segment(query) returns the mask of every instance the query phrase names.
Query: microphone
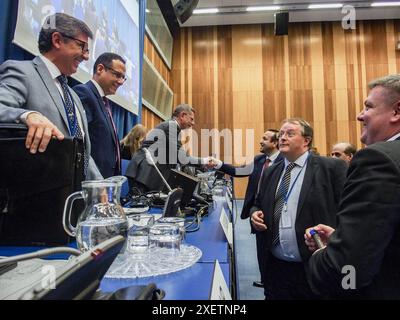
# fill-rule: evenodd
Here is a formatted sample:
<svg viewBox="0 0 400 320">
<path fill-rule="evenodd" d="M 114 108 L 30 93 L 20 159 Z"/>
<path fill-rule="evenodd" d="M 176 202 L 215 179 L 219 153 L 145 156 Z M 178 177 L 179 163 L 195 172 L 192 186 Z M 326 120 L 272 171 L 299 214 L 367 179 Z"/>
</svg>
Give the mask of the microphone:
<svg viewBox="0 0 400 320">
<path fill-rule="evenodd" d="M 171 187 L 166 180 L 158 168 L 150 152 L 147 148 L 141 148 L 144 150 L 146 157 L 146 158 L 148 162 L 151 166 L 155 167 L 156 170 L 158 174 L 161 178 L 163 182 L 166 186 L 168 188 L 169 192 L 172 192 L 172 188 Z"/>
</svg>

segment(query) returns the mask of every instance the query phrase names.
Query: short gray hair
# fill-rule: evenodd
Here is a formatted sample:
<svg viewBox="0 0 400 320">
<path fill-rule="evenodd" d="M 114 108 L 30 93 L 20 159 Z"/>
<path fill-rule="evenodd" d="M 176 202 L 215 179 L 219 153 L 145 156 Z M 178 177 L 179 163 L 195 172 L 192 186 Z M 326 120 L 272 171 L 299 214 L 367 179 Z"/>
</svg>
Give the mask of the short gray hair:
<svg viewBox="0 0 400 320">
<path fill-rule="evenodd" d="M 394 102 L 399 98 L 400 94 L 400 75 L 398 74 L 393 74 L 395 75 L 390 75 L 380 78 L 376 79 L 372 81 L 368 84 L 368 88 L 371 90 L 376 87 L 382 87 L 386 89 L 389 92 L 387 98 L 389 99 L 390 97 L 390 103 Z"/>
<path fill-rule="evenodd" d="M 302 130 L 302 136 L 310 139 L 310 142 L 308 146 L 310 150 L 311 149 L 313 145 L 313 129 L 311 125 L 308 122 L 301 118 L 290 118 L 284 120 L 283 123 L 288 123 L 300 125 Z"/>
<path fill-rule="evenodd" d="M 53 48 L 52 41 L 52 36 L 56 31 L 68 37 L 76 38 L 80 34 L 84 34 L 89 38 L 93 39 L 93 34 L 89 27 L 82 21 L 66 14 L 62 13 L 57 13 L 47 17 L 43 25 L 39 35 L 38 45 L 40 53 L 43 54 L 48 52 Z"/>
<path fill-rule="evenodd" d="M 193 113 L 195 113 L 195 109 L 190 106 L 191 105 L 185 104 L 180 104 L 182 105 L 178 105 L 175 109 L 172 116 L 174 117 L 178 117 L 182 112 Z"/>
</svg>

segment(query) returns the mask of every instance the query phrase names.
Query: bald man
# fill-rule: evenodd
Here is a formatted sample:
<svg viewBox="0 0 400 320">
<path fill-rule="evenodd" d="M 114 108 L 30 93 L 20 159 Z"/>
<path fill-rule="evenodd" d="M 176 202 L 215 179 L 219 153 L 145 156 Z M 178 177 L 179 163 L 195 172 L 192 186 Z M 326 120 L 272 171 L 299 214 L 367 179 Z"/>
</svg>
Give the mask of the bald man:
<svg viewBox="0 0 400 320">
<path fill-rule="evenodd" d="M 346 142 L 342 142 L 334 145 L 331 152 L 331 156 L 334 157 L 341 159 L 347 162 L 347 163 L 351 163 L 350 162 L 357 150 L 356 148 L 353 144 Z"/>
</svg>

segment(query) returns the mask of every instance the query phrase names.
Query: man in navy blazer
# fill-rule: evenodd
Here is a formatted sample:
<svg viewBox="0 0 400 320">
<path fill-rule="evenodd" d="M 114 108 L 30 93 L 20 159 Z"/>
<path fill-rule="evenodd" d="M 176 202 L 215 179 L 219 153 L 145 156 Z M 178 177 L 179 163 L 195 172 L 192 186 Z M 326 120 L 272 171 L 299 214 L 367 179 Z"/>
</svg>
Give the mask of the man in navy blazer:
<svg viewBox="0 0 400 320">
<path fill-rule="evenodd" d="M 125 60 L 119 55 L 112 53 L 104 53 L 95 61 L 93 79 L 85 84 L 78 85 L 73 88 L 80 98 L 85 109 L 87 117 L 92 148 L 91 154 L 101 173 L 105 178 L 121 174 L 121 168 L 120 147 L 118 134 L 113 119 L 109 101 L 106 96 L 115 94 L 118 89 L 126 80 L 126 73 Z"/>
<path fill-rule="evenodd" d="M 255 199 L 258 192 L 260 179 L 264 171 L 270 166 L 277 163 L 283 159 L 279 152 L 278 145 L 279 140 L 278 135 L 278 131 L 274 129 L 269 129 L 264 133 L 260 143 L 260 150 L 261 154 L 255 156 L 253 162 L 249 165 L 245 167 L 236 167 L 229 164 L 223 163 L 216 159 L 212 160 L 217 163 L 215 168 L 231 176 L 238 177 L 249 177 L 248 183 L 244 200 L 243 207 L 241 214 L 241 219 L 247 219 L 250 215 L 250 210 L 254 204 Z M 251 225 L 251 232 L 256 235 L 257 259 L 261 275 L 264 263 L 262 259 L 263 255 L 261 253 L 264 246 L 263 239 L 266 237 L 262 236 L 263 231 L 257 232 Z M 262 279 L 261 281 L 254 281 L 253 285 L 257 287 L 264 287 Z"/>
</svg>

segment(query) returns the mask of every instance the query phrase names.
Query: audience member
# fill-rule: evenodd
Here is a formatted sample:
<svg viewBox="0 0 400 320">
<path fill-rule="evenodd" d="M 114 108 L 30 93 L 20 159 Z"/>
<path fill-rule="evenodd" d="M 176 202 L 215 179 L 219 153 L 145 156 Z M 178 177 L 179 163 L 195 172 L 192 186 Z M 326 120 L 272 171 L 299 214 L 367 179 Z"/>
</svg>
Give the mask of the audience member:
<svg viewBox="0 0 400 320">
<path fill-rule="evenodd" d="M 132 156 L 139 150 L 146 136 L 147 130 L 143 125 L 139 124 L 136 124 L 131 130 L 121 141 L 121 147 L 122 151 L 121 155 L 122 159 L 129 160 L 131 160 Z"/>
<path fill-rule="evenodd" d="M 334 145 L 331 152 L 331 156 L 334 157 L 341 159 L 347 162 L 349 164 L 354 155 L 357 151 L 356 147 L 352 144 L 347 142 L 342 142 Z"/>
</svg>

